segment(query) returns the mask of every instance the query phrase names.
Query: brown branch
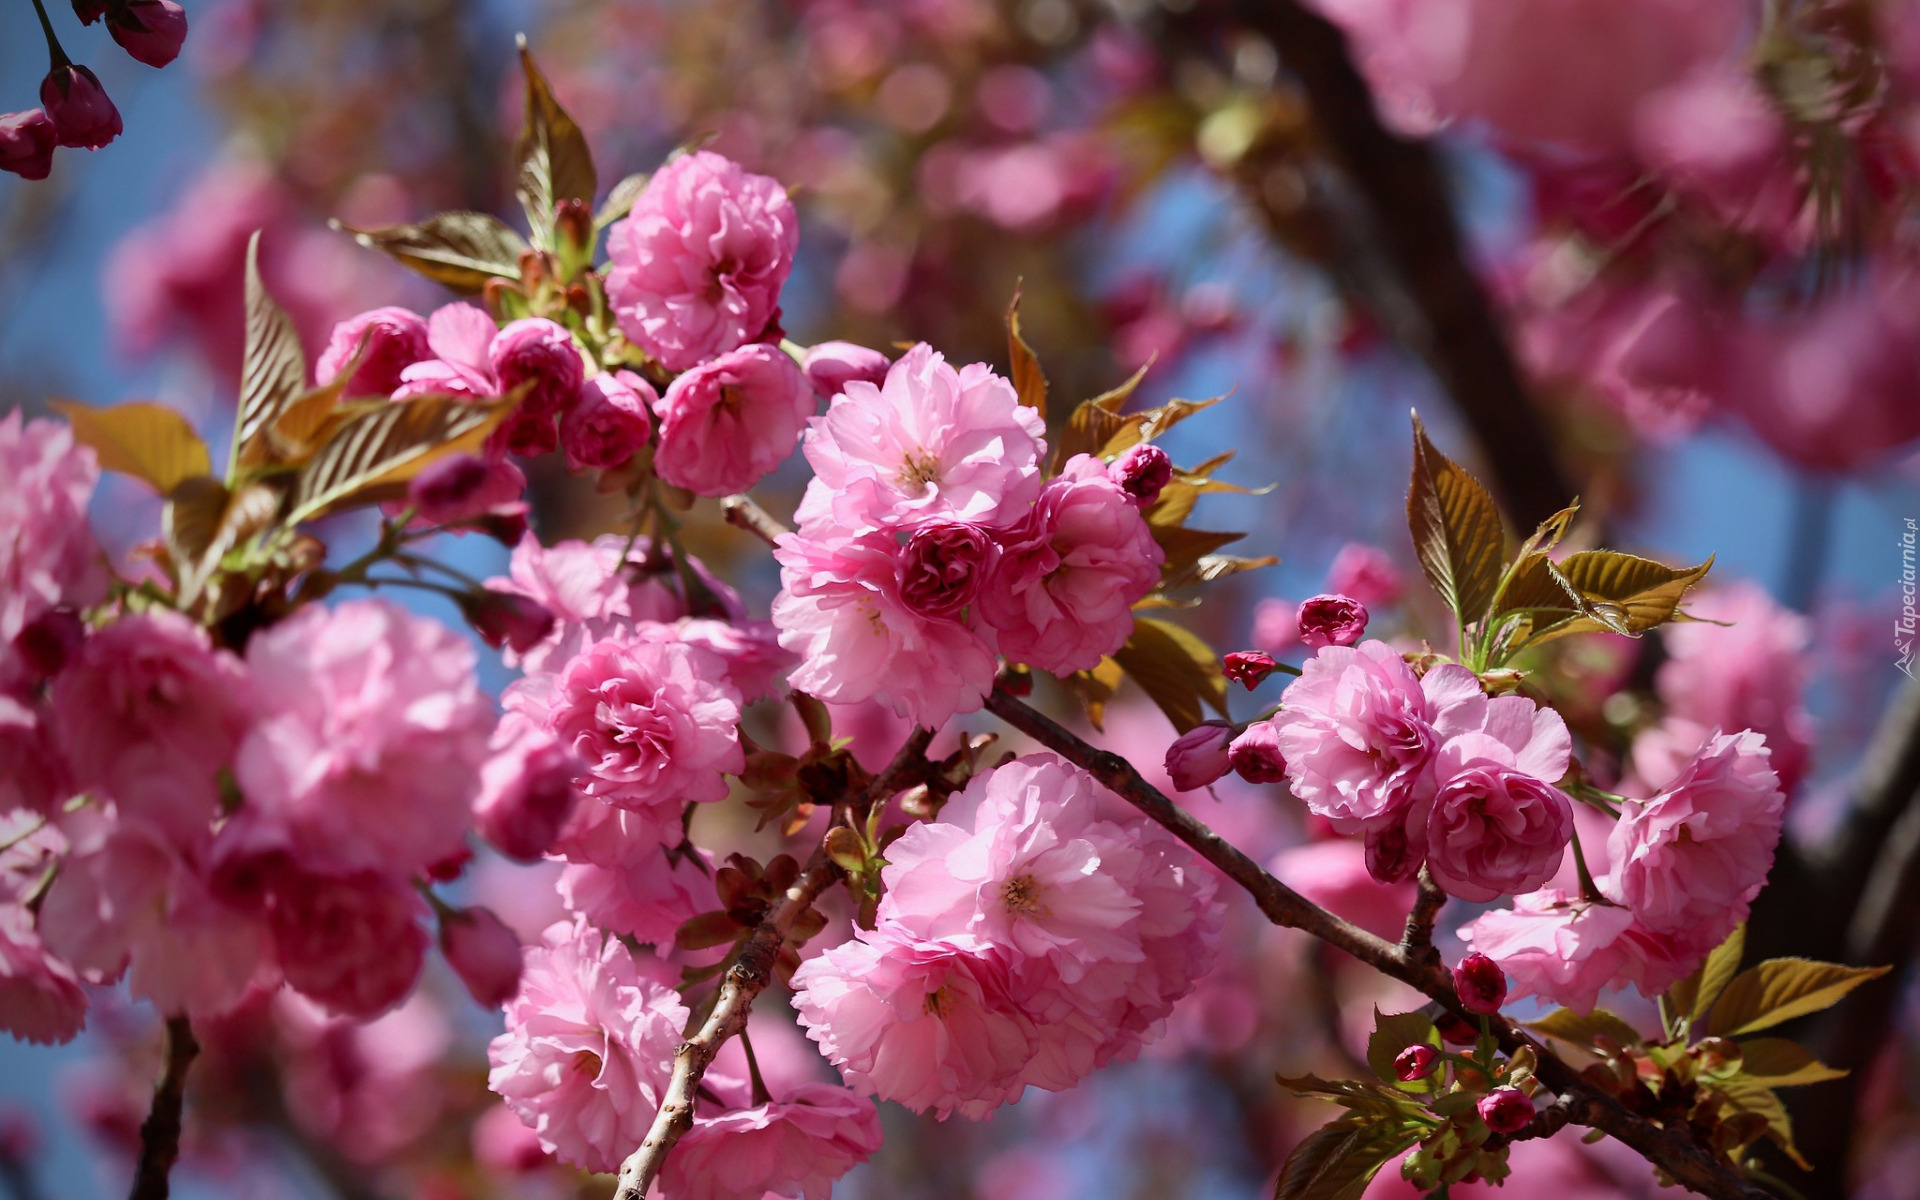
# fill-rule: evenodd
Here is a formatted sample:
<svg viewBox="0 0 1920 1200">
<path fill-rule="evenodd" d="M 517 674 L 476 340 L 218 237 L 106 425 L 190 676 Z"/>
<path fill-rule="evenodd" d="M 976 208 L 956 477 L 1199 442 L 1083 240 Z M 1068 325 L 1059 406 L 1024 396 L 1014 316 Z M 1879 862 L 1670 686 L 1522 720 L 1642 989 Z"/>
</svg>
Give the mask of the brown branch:
<svg viewBox="0 0 1920 1200">
<path fill-rule="evenodd" d="M 1411 961 L 1439 964 L 1438 953 L 1431 940 L 1438 916 L 1449 897 L 1436 883 L 1424 863 L 1418 873 L 1416 899 L 1409 913 L 1400 947 L 1401 953 Z"/>
<path fill-rule="evenodd" d="M 166 1021 L 163 1070 L 155 1087 L 150 1112 L 140 1128 L 141 1148 L 130 1193 L 130 1200 L 165 1200 L 169 1193 L 169 1174 L 179 1156 L 185 1084 L 188 1071 L 200 1048 L 187 1017 L 175 1016 Z"/>
<path fill-rule="evenodd" d="M 757 536 L 769 546 L 773 546 L 779 537 L 790 532 L 748 496 L 743 493 L 726 496 L 721 502 L 722 513 L 727 523 Z"/>
<path fill-rule="evenodd" d="M 1461 1005 L 1448 970 L 1437 960 L 1413 956 L 1305 900 L 1147 782 L 1122 756 L 1096 748 L 1020 700 L 997 689 L 988 697 L 986 708 L 1008 724 L 1068 759 L 1177 837 L 1247 891 L 1271 922 L 1284 927 L 1301 929 L 1390 976 L 1411 985 L 1464 1019 L 1479 1020 Z M 1528 1045 L 1537 1057 L 1537 1079 L 1557 1096 L 1572 1122 L 1597 1129 L 1628 1145 L 1688 1189 L 1716 1200 L 1771 1200 L 1770 1194 L 1753 1186 L 1678 1130 L 1665 1128 L 1627 1111 L 1616 1099 L 1584 1080 L 1575 1070 L 1507 1019 L 1495 1016 L 1490 1024 L 1496 1039 L 1508 1053 Z"/>
<path fill-rule="evenodd" d="M 621 1167 L 615 1200 L 643 1200 L 674 1145 L 691 1128 L 700 1082 L 726 1040 L 745 1031 L 753 1001 L 770 984 L 778 955 L 792 926 L 838 876 L 839 869 L 828 856 L 823 839 L 800 876 L 742 944 L 724 975 L 713 1009 L 699 1029 L 685 1040 L 676 1052 L 671 1080 L 648 1135 Z M 916 727 L 888 767 L 865 788 L 861 799 L 866 805 L 883 801 L 907 779 L 926 773 L 925 753 L 935 731 Z"/>
</svg>

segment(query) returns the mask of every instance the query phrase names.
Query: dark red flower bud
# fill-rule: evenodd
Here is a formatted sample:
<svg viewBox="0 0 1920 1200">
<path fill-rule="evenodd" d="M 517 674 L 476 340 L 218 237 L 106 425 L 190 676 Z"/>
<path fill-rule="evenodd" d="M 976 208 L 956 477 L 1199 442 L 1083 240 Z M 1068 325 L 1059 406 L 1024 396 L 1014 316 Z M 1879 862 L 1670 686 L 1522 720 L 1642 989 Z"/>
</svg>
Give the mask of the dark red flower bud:
<svg viewBox="0 0 1920 1200">
<path fill-rule="evenodd" d="M 458 601 L 464 616 L 487 643 L 496 648 L 507 647 L 517 653 L 523 653 L 542 642 L 554 628 L 557 619 L 549 609 L 528 597 L 508 592 L 483 589 L 465 594 Z"/>
<path fill-rule="evenodd" d="M 1232 769 L 1250 783 L 1278 783 L 1286 778 L 1286 763 L 1279 746 L 1277 725 L 1271 720 L 1253 722 L 1235 738 L 1229 748 L 1228 757 Z"/>
<path fill-rule="evenodd" d="M 124 130 L 121 116 L 92 71 L 86 67 L 71 64 L 50 70 L 39 89 L 43 106 L 54 128 L 58 144 L 62 146 L 95 149 L 105 146 Z"/>
<path fill-rule="evenodd" d="M 1150 507 L 1173 478 L 1173 467 L 1169 456 L 1158 447 L 1148 443 L 1139 443 L 1122 452 L 1108 467 L 1109 477 L 1141 508 Z"/>
<path fill-rule="evenodd" d="M 83 25 L 90 25 L 104 16 L 107 10 L 107 6 L 104 0 L 72 0 L 72 7 L 75 15 Z"/>
<path fill-rule="evenodd" d="M 1497 963 L 1486 955 L 1475 952 L 1464 957 L 1454 969 L 1455 985 L 1463 1006 L 1472 1012 L 1485 1015 L 1496 1014 L 1506 999 L 1508 984 L 1503 971 Z"/>
<path fill-rule="evenodd" d="M 1478 1041 L 1479 1031 L 1474 1024 L 1452 1013 L 1444 1013 L 1435 1020 L 1436 1028 L 1441 1034 L 1446 1043 L 1454 1045 L 1473 1045 Z"/>
<path fill-rule="evenodd" d="M 0 169 L 29 180 L 41 180 L 48 176 L 57 139 L 56 129 L 45 111 L 37 109 L 0 115 Z"/>
<path fill-rule="evenodd" d="M 155 68 L 165 67 L 178 56 L 187 35 L 187 18 L 183 8 L 172 0 L 126 0 L 108 7 L 107 17 L 110 36 L 135 60 Z"/>
<path fill-rule="evenodd" d="M 1224 658 L 1223 674 L 1230 680 L 1242 683 L 1247 690 L 1253 690 L 1276 669 L 1277 664 L 1271 655 L 1258 651 L 1240 651 L 1230 653 Z"/>
<path fill-rule="evenodd" d="M 1422 1043 L 1407 1047 L 1396 1056 L 1394 1067 L 1396 1078 L 1404 1083 L 1426 1078 L 1433 1073 L 1440 1064 L 1440 1053 L 1430 1045 Z"/>
<path fill-rule="evenodd" d="M 1169 748 L 1164 759 L 1165 769 L 1176 791 L 1188 791 L 1207 786 L 1224 776 L 1231 768 L 1230 745 L 1234 735 L 1230 725 L 1222 721 L 1207 721 L 1180 736 Z"/>
<path fill-rule="evenodd" d="M 1489 1092 L 1480 1098 L 1477 1105 L 1480 1116 L 1491 1131 L 1501 1134 L 1512 1134 L 1524 1129 L 1532 1120 L 1535 1114 L 1535 1107 L 1531 1099 L 1516 1088 L 1502 1087 Z"/>
<path fill-rule="evenodd" d="M 1315 596 L 1303 602 L 1297 612 L 1301 641 L 1307 646 L 1318 649 L 1328 646 L 1349 646 L 1361 639 L 1368 624 L 1369 614 L 1360 602 L 1344 595 L 1325 594 Z"/>
<path fill-rule="evenodd" d="M 83 644 L 87 631 L 78 614 L 73 609 L 57 608 L 48 611 L 27 624 L 15 638 L 14 646 L 22 662 L 37 682 L 56 676 Z"/>
</svg>

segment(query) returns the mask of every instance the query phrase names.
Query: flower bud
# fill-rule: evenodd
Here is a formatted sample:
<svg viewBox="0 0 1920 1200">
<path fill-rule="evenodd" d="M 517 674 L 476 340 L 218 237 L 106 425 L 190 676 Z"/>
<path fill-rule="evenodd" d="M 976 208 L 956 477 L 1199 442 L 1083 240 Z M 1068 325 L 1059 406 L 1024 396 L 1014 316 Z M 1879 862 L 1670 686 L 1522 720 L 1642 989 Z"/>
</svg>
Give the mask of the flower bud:
<svg viewBox="0 0 1920 1200">
<path fill-rule="evenodd" d="M 1365 607 L 1350 597 L 1334 594 L 1322 594 L 1302 602 L 1297 615 L 1301 642 L 1316 649 L 1328 646 L 1349 646 L 1359 641 L 1366 630 L 1369 615 Z"/>
<path fill-rule="evenodd" d="M 1252 783 L 1278 783 L 1286 778 L 1286 763 L 1279 746 L 1277 725 L 1272 720 L 1253 722 L 1232 741 L 1228 755 L 1231 768 L 1244 779 Z"/>
<path fill-rule="evenodd" d="M 1439 1052 L 1430 1045 L 1422 1043 L 1406 1047 L 1395 1057 L 1394 1066 L 1396 1078 L 1404 1083 L 1423 1079 L 1432 1074 L 1441 1063 Z"/>
<path fill-rule="evenodd" d="M 110 35 L 133 59 L 157 69 L 166 66 L 178 56 L 188 31 L 186 14 L 181 5 L 171 0 L 126 0 L 109 8 L 107 18 Z"/>
<path fill-rule="evenodd" d="M 1524 1129 L 1533 1119 L 1535 1107 L 1531 1099 L 1516 1088 L 1503 1087 L 1492 1090 L 1480 1098 L 1477 1104 L 1479 1114 L 1489 1129 L 1498 1134 L 1512 1134 Z"/>
<path fill-rule="evenodd" d="M 1179 737 L 1168 749 L 1165 759 L 1165 768 L 1175 789 L 1187 791 L 1205 787 L 1225 775 L 1231 768 L 1229 748 L 1234 736 L 1231 725 L 1223 721 L 1207 721 Z"/>
<path fill-rule="evenodd" d="M 585 381 L 576 402 L 560 420 L 560 440 L 569 469 L 576 471 L 617 467 L 627 462 L 647 441 L 651 430 L 650 405 L 659 399 L 652 386 L 634 372 L 601 373 Z"/>
<path fill-rule="evenodd" d="M 557 620 L 549 609 L 528 597 L 508 592 L 481 589 L 461 595 L 458 602 L 464 616 L 487 643 L 497 649 L 504 646 L 517 653 L 524 653 L 544 640 L 553 629 Z"/>
<path fill-rule="evenodd" d="M 1108 467 L 1109 478 L 1117 485 L 1141 508 L 1149 507 L 1158 499 L 1162 491 L 1172 480 L 1173 468 L 1170 458 L 1158 447 L 1148 443 L 1139 443 L 1122 452 Z"/>
<path fill-rule="evenodd" d="M 49 174 L 57 136 L 54 125 L 44 110 L 36 109 L 0 115 L 0 170 L 31 180 L 45 179 Z"/>
<path fill-rule="evenodd" d="M 1479 1031 L 1473 1024 L 1453 1013 L 1442 1013 L 1435 1021 L 1435 1026 L 1446 1043 L 1454 1045 L 1473 1045 L 1478 1041 Z"/>
<path fill-rule="evenodd" d="M 1454 969 L 1455 986 L 1462 1004 L 1468 1011 L 1484 1015 L 1496 1014 L 1506 999 L 1508 987 L 1506 976 L 1496 961 L 1481 953 L 1475 952 L 1467 954 Z"/>
<path fill-rule="evenodd" d="M 802 369 L 817 395 L 829 400 L 843 391 L 848 383 L 856 381 L 868 382 L 877 386 L 883 382 L 890 366 L 888 358 L 879 352 L 856 344 L 842 341 L 829 341 L 812 346 L 804 355 Z"/>
<path fill-rule="evenodd" d="M 500 1007 L 519 990 L 522 965 L 521 947 L 515 935 L 489 909 L 477 907 L 443 914 L 440 926 L 440 940 L 443 954 L 475 1000 L 485 1008 Z"/>
<path fill-rule="evenodd" d="M 86 67 L 70 64 L 52 69 L 42 82 L 40 93 L 42 104 L 54 128 L 57 142 L 60 146 L 93 149 L 104 147 L 124 130 L 120 115 L 93 72 Z"/>
<path fill-rule="evenodd" d="M 414 508 L 419 519 L 429 524 L 451 525 L 469 523 L 488 515 L 511 516 L 524 511 L 525 476 L 512 462 L 463 454 L 447 455 L 422 470 L 408 485 L 407 503 Z"/>
<path fill-rule="evenodd" d="M 1412 878 L 1424 861 L 1425 853 L 1424 840 L 1417 844 L 1411 839 L 1405 823 L 1396 823 L 1383 829 L 1369 832 L 1364 837 L 1364 861 L 1370 875 L 1379 882 L 1389 884 L 1403 882 Z"/>
<path fill-rule="evenodd" d="M 925 617 L 953 617 L 972 602 L 992 565 L 996 548 L 990 536 L 979 526 L 963 522 L 939 522 L 919 528 L 906 542 L 897 572 L 901 599 L 908 608 Z"/>
<path fill-rule="evenodd" d="M 1240 651 L 1230 653 L 1224 658 L 1223 673 L 1227 679 L 1242 683 L 1247 690 L 1252 691 L 1276 669 L 1277 664 L 1270 654 L 1259 651 Z"/>
<path fill-rule="evenodd" d="M 593 244 L 594 236 L 593 213 L 591 205 L 576 198 L 565 198 L 556 202 L 554 213 L 556 231 L 562 243 L 583 254 Z"/>
</svg>

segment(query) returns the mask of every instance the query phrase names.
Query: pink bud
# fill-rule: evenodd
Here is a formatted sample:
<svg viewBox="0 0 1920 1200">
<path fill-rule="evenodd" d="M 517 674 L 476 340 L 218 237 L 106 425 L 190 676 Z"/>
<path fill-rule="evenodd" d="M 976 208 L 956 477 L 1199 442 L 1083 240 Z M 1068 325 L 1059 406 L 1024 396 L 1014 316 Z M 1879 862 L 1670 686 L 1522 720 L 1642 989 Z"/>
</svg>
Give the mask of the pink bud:
<svg viewBox="0 0 1920 1200">
<path fill-rule="evenodd" d="M 1497 1013 L 1506 999 L 1508 984 L 1504 973 L 1498 963 L 1484 954 L 1473 952 L 1464 957 L 1454 969 L 1455 986 L 1464 1007 L 1474 1013 L 1488 1015 Z"/>
<path fill-rule="evenodd" d="M 519 989 L 522 964 L 521 947 L 515 935 L 489 909 L 478 907 L 444 914 L 440 926 L 441 948 L 447 960 L 478 1004 L 490 1008 L 503 1006 Z"/>
<path fill-rule="evenodd" d="M 83 66 L 69 64 L 51 70 L 42 82 L 40 93 L 43 106 L 54 127 L 58 144 L 62 146 L 95 149 L 105 146 L 124 130 L 121 116 L 91 70 Z"/>
<path fill-rule="evenodd" d="M 1122 452 L 1108 467 L 1109 478 L 1129 496 L 1137 506 L 1144 508 L 1152 505 L 1172 479 L 1173 467 L 1170 458 L 1158 447 L 1148 443 L 1139 443 Z"/>
<path fill-rule="evenodd" d="M 1229 761 L 1232 769 L 1250 783 L 1276 783 L 1286 779 L 1286 763 L 1279 747 L 1277 725 L 1271 720 L 1253 722 L 1232 741 L 1229 751 Z"/>
<path fill-rule="evenodd" d="M 155 68 L 165 67 L 178 56 L 187 34 L 187 18 L 183 8 L 172 0 L 126 0 L 110 8 L 107 19 L 111 37 L 135 60 Z"/>
<path fill-rule="evenodd" d="M 1211 721 L 1200 724 L 1179 737 L 1168 749 L 1165 760 L 1165 768 L 1175 789 L 1187 791 L 1207 786 L 1226 774 L 1230 768 L 1228 753 L 1233 734 L 1230 724 L 1223 721 Z"/>
<path fill-rule="evenodd" d="M 29 180 L 44 180 L 49 174 L 57 136 L 53 123 L 44 110 L 36 109 L 0 115 L 0 169 Z"/>
<path fill-rule="evenodd" d="M 1424 861 L 1425 855 L 1424 839 L 1417 847 L 1410 839 L 1405 824 L 1396 823 L 1384 829 L 1370 832 L 1365 835 L 1365 864 L 1369 873 L 1379 882 L 1389 884 L 1403 882 L 1412 878 Z"/>
<path fill-rule="evenodd" d="M 812 346 L 805 354 L 801 368 L 818 396 L 828 400 L 842 392 L 848 383 L 856 381 L 868 382 L 877 386 L 883 382 L 890 366 L 886 356 L 877 351 L 845 341 L 829 341 Z"/>
<path fill-rule="evenodd" d="M 407 501 L 425 523 L 447 525 L 468 523 L 488 515 L 512 516 L 524 510 L 525 475 L 511 461 L 456 454 L 444 457 L 422 470 L 408 485 Z"/>
<path fill-rule="evenodd" d="M 923 526 L 908 539 L 901 556 L 898 575 L 901 600 L 913 611 L 925 617 L 953 617 L 973 601 L 994 561 L 996 544 L 981 527 L 967 522 L 941 521 Z"/>
<path fill-rule="evenodd" d="M 1502 1087 L 1491 1091 L 1479 1099 L 1477 1106 L 1481 1118 L 1491 1131 L 1501 1134 L 1517 1133 L 1531 1122 L 1535 1114 L 1535 1107 L 1531 1099 L 1516 1088 Z"/>
<path fill-rule="evenodd" d="M 1312 597 L 1302 603 L 1298 612 L 1300 639 L 1306 645 L 1316 649 L 1328 646 L 1349 646 L 1359 641 L 1365 631 L 1369 618 L 1366 608 L 1357 601 L 1344 595 L 1325 594 Z"/>
<path fill-rule="evenodd" d="M 79 650 L 86 637 L 85 625 L 74 609 L 56 608 L 47 611 L 27 624 L 14 639 L 14 647 L 22 663 L 37 682 L 47 680 L 58 674 Z"/>
<path fill-rule="evenodd" d="M 1276 669 L 1277 664 L 1271 655 L 1258 651 L 1238 651 L 1225 656 L 1223 672 L 1227 679 L 1242 683 L 1249 691 L 1253 690 Z"/>
<path fill-rule="evenodd" d="M 649 407 L 659 400 L 654 388 L 636 373 L 625 371 L 600 374 L 586 380 L 574 405 L 561 417 L 560 440 L 569 469 L 577 471 L 616 467 L 627 462 L 647 441 L 652 428 Z"/>
<path fill-rule="evenodd" d="M 1433 1073 L 1441 1061 L 1438 1051 L 1430 1045 L 1423 1043 L 1407 1047 L 1396 1056 L 1394 1067 L 1396 1078 L 1404 1083 L 1425 1078 Z"/>
<path fill-rule="evenodd" d="M 458 602 L 464 616 L 487 643 L 496 648 L 507 647 L 517 653 L 524 653 L 544 640 L 553 630 L 556 620 L 552 612 L 538 602 L 517 593 L 481 589 L 461 596 Z"/>
<path fill-rule="evenodd" d="M 1446 1043 L 1454 1045 L 1473 1045 L 1478 1041 L 1479 1031 L 1475 1025 L 1453 1013 L 1447 1012 L 1436 1018 L 1435 1025 Z"/>
</svg>

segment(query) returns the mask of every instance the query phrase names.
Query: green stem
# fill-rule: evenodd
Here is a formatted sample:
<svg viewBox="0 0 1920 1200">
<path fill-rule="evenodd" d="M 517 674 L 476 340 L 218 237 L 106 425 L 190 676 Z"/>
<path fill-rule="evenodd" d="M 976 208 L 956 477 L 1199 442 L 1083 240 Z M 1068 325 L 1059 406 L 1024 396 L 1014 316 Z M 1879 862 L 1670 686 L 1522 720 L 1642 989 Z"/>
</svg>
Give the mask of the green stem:
<svg viewBox="0 0 1920 1200">
<path fill-rule="evenodd" d="M 50 61 L 50 72 L 73 65 L 58 39 L 42 0 L 31 0 L 48 45 Z"/>
<path fill-rule="evenodd" d="M 756 1107 L 772 1103 L 771 1094 L 763 1078 L 746 1028 L 742 1027 L 739 1037 L 747 1060 L 752 1088 L 752 1098 Z"/>
</svg>

